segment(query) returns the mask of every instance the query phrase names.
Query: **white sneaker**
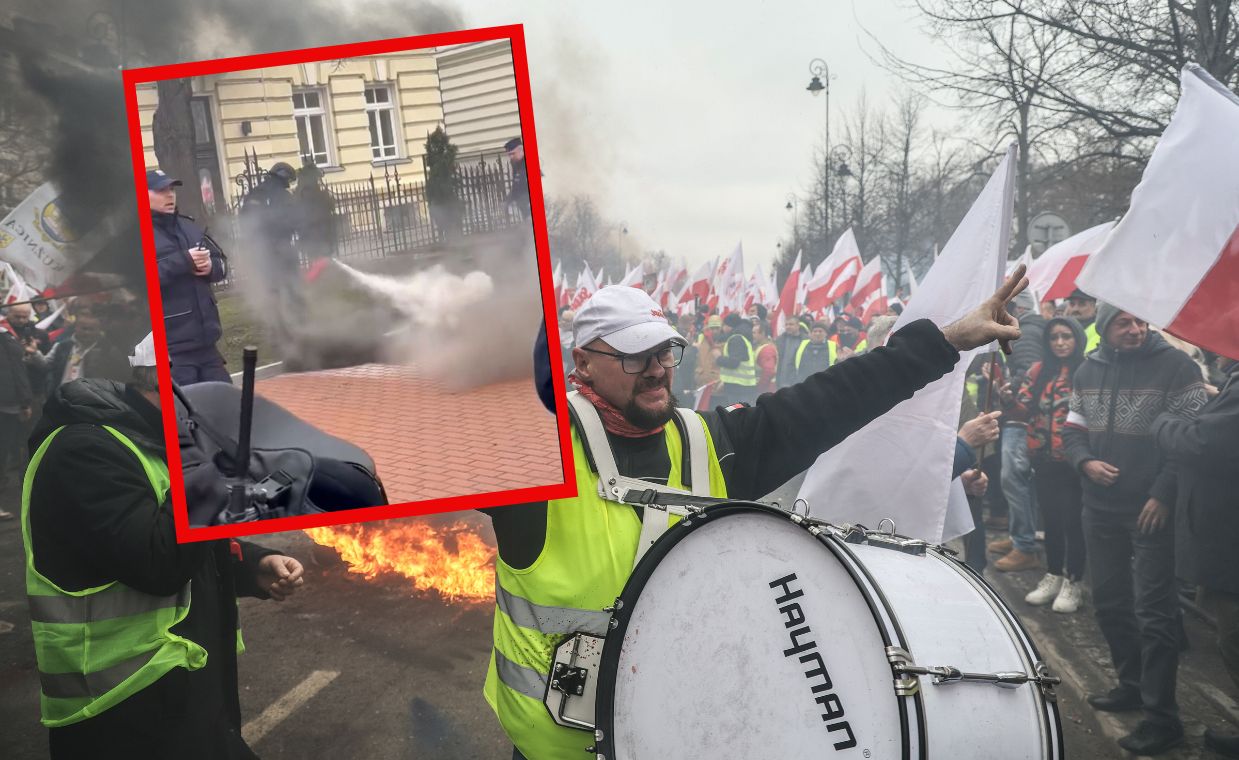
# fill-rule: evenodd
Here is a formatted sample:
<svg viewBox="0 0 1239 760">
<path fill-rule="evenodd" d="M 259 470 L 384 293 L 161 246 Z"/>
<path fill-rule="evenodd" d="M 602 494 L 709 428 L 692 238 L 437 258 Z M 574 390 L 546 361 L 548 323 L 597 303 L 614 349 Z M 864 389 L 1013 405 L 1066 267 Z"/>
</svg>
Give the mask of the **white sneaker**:
<svg viewBox="0 0 1239 760">
<path fill-rule="evenodd" d="M 1035 606 L 1042 606 L 1050 603 L 1056 599 L 1060 592 L 1060 588 L 1064 585 L 1065 577 L 1047 573 L 1040 581 L 1035 589 L 1026 595 L 1025 602 Z"/>
<path fill-rule="evenodd" d="M 1080 582 L 1073 582 L 1065 578 L 1053 603 L 1052 610 L 1058 613 L 1075 613 L 1083 602 L 1083 590 Z"/>
</svg>

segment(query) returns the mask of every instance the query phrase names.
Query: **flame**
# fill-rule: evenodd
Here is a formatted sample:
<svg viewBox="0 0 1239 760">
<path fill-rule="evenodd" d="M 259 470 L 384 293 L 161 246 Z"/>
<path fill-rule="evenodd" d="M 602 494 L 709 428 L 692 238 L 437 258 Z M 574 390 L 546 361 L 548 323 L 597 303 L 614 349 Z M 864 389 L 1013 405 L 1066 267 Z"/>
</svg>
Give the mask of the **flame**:
<svg viewBox="0 0 1239 760">
<path fill-rule="evenodd" d="M 306 529 L 305 533 L 317 543 L 334 549 L 349 566 L 349 572 L 361 574 L 369 581 L 385 574 L 401 575 L 411 580 L 415 589 L 436 592 L 449 601 L 479 604 L 492 602 L 494 597 L 494 578 L 493 561 L 497 551 L 480 537 L 473 526 L 461 520 L 441 527 L 421 520 L 353 524 Z"/>
</svg>

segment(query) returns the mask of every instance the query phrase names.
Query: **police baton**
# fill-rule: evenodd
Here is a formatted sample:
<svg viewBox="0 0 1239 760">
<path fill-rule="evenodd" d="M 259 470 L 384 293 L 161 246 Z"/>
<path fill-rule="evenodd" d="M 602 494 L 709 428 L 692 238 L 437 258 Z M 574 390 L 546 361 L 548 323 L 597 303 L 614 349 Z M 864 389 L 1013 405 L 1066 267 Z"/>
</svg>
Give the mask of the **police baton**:
<svg viewBox="0 0 1239 760">
<path fill-rule="evenodd" d="M 256 346 L 246 346 L 243 351 L 242 368 L 242 392 L 240 410 L 240 421 L 234 471 L 229 490 L 229 521 L 239 521 L 245 519 L 254 519 L 248 513 L 251 508 L 250 485 L 248 466 L 250 456 L 251 436 L 256 376 L 257 350 Z"/>
</svg>

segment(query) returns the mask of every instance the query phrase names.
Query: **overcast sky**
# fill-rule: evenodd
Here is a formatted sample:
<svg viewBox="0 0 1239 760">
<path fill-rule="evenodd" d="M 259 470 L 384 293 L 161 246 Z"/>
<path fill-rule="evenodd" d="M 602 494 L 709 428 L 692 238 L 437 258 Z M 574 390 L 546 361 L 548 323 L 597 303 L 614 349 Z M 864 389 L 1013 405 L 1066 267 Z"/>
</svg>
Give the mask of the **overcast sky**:
<svg viewBox="0 0 1239 760">
<path fill-rule="evenodd" d="M 789 193 L 802 191 L 812 179 L 812 149 L 822 142 L 824 99 L 808 94 L 809 62 L 816 56 L 827 61 L 831 71 L 832 142 L 842 133 L 842 116 L 864 90 L 873 105 L 885 106 L 905 85 L 873 63 L 864 51 L 875 48 L 864 28 L 909 59 L 940 64 L 945 58 L 924 32 L 916 11 L 905 0 L 724 2 L 632 0 L 620 3 L 567 3 L 554 0 L 522 0 L 517 8 L 501 0 L 469 0 L 460 4 L 469 26 L 524 23 L 538 139 L 548 196 L 589 192 L 607 218 L 625 221 L 633 237 L 646 249 L 662 249 L 693 264 L 730 251 L 737 241 L 743 241 L 747 268 L 771 261 L 791 213 L 784 210 Z M 947 124 L 955 114 L 938 112 L 933 120 Z"/>
</svg>

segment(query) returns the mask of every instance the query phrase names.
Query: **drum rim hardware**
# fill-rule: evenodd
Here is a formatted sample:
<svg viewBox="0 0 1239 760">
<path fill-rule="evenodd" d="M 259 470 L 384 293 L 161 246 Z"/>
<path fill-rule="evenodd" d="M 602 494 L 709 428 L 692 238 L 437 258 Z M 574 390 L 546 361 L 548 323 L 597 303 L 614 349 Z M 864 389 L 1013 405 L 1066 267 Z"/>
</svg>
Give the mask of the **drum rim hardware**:
<svg viewBox="0 0 1239 760">
<path fill-rule="evenodd" d="M 905 676 L 896 680 L 896 693 L 902 696 L 911 695 L 919 686 L 919 676 L 931 676 L 934 686 L 966 682 L 990 684 L 1000 688 L 1015 689 L 1027 683 L 1043 686 L 1061 683 L 1061 678 L 1050 675 L 1044 661 L 1035 662 L 1036 674 L 1013 671 L 993 673 L 977 673 L 965 672 L 954 666 L 917 666 L 910 652 L 900 647 L 890 646 L 886 648 L 887 658 L 897 676 Z"/>
</svg>

